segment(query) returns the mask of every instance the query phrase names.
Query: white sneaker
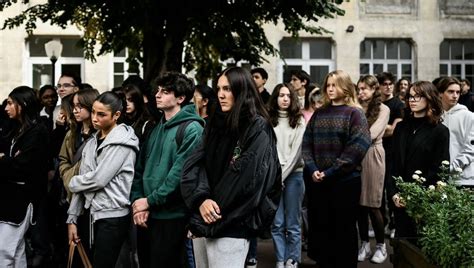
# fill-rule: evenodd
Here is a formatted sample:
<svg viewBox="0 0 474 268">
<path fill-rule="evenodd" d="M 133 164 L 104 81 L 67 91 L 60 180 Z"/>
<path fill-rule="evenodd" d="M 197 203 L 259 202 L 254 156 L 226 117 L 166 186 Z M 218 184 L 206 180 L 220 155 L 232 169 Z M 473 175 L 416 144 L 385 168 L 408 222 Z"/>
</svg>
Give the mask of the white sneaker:
<svg viewBox="0 0 474 268">
<path fill-rule="evenodd" d="M 390 234 L 390 238 L 393 239 L 394 239 L 395 235 L 395 229 L 392 229 Z"/>
<path fill-rule="evenodd" d="M 257 268 L 257 262 L 256 258 L 250 258 L 252 259 L 248 259 L 246 262 L 246 268 Z"/>
<path fill-rule="evenodd" d="M 284 267 L 287 268 L 297 268 L 298 266 L 298 262 L 292 259 L 288 259 Z"/>
<path fill-rule="evenodd" d="M 373 229 L 369 229 L 368 233 L 368 237 L 373 238 L 375 237 L 375 233 Z"/>
<path fill-rule="evenodd" d="M 361 247 L 360 247 L 358 255 L 358 261 L 362 262 L 363 261 L 369 257 L 371 253 L 370 247 L 370 243 L 366 241 L 362 241 Z"/>
<path fill-rule="evenodd" d="M 276 266 L 274 267 L 279 268 L 285 268 L 285 266 L 284 262 L 276 262 Z"/>
<path fill-rule="evenodd" d="M 376 250 L 374 254 L 371 259 L 371 262 L 379 264 L 384 262 L 386 260 L 387 256 L 387 252 L 385 243 L 381 244 L 377 244 L 376 246 Z"/>
</svg>

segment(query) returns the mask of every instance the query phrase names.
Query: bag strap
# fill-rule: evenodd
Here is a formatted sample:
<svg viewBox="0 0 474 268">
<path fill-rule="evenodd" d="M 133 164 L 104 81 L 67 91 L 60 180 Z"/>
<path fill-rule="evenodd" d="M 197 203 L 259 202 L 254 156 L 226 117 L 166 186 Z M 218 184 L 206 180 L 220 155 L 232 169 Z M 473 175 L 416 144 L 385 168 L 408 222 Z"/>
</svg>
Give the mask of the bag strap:
<svg viewBox="0 0 474 268">
<path fill-rule="evenodd" d="M 71 268 L 72 267 L 74 252 L 76 245 L 74 242 L 71 242 L 69 246 L 68 260 L 67 264 L 67 268 Z"/>
<path fill-rule="evenodd" d="M 79 255 L 82 261 L 83 266 L 86 268 L 91 268 L 93 267 L 89 259 L 81 242 L 79 241 L 77 244 L 73 242 L 71 242 L 69 246 L 69 250 L 68 259 L 67 268 L 71 268 L 72 266 L 75 249 L 77 247 Z"/>
<path fill-rule="evenodd" d="M 92 268 L 92 265 L 89 259 L 81 242 L 78 242 L 77 246 L 79 254 L 81 258 L 83 264 L 85 268 Z"/>
<path fill-rule="evenodd" d="M 176 133 L 176 137 L 175 138 L 177 145 L 178 148 L 181 147 L 184 137 L 184 133 L 187 126 L 195 120 L 189 120 L 184 122 L 183 122 L 180 124 Z"/>
</svg>

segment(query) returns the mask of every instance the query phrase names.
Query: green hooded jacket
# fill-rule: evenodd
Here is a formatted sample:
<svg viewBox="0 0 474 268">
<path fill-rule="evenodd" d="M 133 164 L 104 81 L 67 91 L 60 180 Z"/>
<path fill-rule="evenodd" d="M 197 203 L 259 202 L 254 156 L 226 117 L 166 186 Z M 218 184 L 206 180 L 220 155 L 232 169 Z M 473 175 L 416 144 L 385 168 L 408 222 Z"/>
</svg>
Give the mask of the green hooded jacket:
<svg viewBox="0 0 474 268">
<path fill-rule="evenodd" d="M 186 217 L 187 211 L 180 193 L 180 184 L 183 166 L 186 159 L 201 140 L 203 130 L 204 120 L 197 115 L 194 105 L 186 105 L 175 115 L 166 122 L 164 118 L 155 127 L 152 131 L 141 152 L 135 170 L 135 174 L 130 197 L 132 203 L 137 199 L 146 197 L 149 205 L 150 217 L 156 219 L 174 219 Z M 192 122 L 185 129 L 181 145 L 179 149 L 176 140 L 176 134 L 180 124 L 192 119 Z"/>
</svg>

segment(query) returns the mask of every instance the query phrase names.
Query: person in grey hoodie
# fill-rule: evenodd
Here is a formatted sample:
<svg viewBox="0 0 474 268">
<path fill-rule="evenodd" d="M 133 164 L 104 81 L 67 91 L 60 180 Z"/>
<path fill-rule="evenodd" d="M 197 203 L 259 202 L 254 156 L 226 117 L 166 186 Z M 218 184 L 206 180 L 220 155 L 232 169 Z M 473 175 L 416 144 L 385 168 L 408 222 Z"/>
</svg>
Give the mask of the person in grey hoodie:
<svg viewBox="0 0 474 268">
<path fill-rule="evenodd" d="M 450 135 L 450 145 L 449 147 L 451 159 L 450 166 L 451 170 L 462 171 L 461 178 L 456 182 L 460 185 L 471 187 L 474 187 L 474 113 L 470 112 L 466 106 L 458 103 L 461 92 L 461 83 L 455 77 L 447 77 L 438 82 L 437 87 L 440 94 L 444 112 L 442 116 L 443 120 L 442 123 L 449 129 Z"/>
<path fill-rule="evenodd" d="M 92 261 L 93 267 L 114 267 L 122 245 L 127 235 L 131 219 L 129 207 L 130 203 L 129 198 L 134 174 L 136 157 L 139 149 L 139 142 L 132 128 L 123 124 L 116 124 L 124 108 L 123 101 L 117 94 L 110 92 L 105 92 L 97 97 L 92 108 L 92 122 L 97 131 L 84 147 L 79 174 L 73 177 L 68 185 L 73 194 L 68 213 L 68 234 L 69 242 L 77 243 L 80 239 L 78 235 L 76 223 L 78 216 L 82 214 L 85 209 L 89 209 L 94 225 L 94 235 L 95 241 Z"/>
</svg>

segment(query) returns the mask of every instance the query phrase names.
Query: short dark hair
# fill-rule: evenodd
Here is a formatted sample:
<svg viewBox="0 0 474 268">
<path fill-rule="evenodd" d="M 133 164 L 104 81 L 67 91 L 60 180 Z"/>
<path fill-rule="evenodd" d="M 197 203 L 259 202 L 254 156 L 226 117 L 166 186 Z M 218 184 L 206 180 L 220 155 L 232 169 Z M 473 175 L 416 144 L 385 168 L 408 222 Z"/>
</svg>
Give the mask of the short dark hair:
<svg viewBox="0 0 474 268">
<path fill-rule="evenodd" d="M 382 72 L 376 76 L 379 83 L 381 85 L 385 82 L 383 81 L 389 80 L 393 84 L 395 83 L 396 77 L 390 72 Z"/>
<path fill-rule="evenodd" d="M 170 91 L 173 91 L 175 97 L 185 96 L 185 100 L 181 103 L 181 107 L 188 104 L 192 98 L 194 93 L 194 82 L 189 78 L 183 74 L 176 72 L 166 72 L 155 80 L 155 89 L 159 86 L 163 87 Z"/>
<path fill-rule="evenodd" d="M 57 98 L 57 92 L 54 86 L 50 85 L 45 85 L 41 87 L 38 93 L 39 98 L 41 99 L 42 95 L 46 92 L 46 90 L 50 89 L 51 91 L 52 89 L 53 93 L 54 91 Z"/>
<path fill-rule="evenodd" d="M 311 80 L 310 76 L 306 71 L 302 70 L 292 70 L 290 74 L 295 76 L 299 79 L 303 81 L 304 80 L 306 81 L 306 85 L 305 88 L 308 87 L 311 82 Z"/>
<path fill-rule="evenodd" d="M 72 78 L 73 82 L 80 90 L 84 88 L 83 87 L 82 80 L 80 76 L 74 73 L 68 72 L 63 72 L 60 77 L 60 78 L 64 77 L 68 77 Z"/>
<path fill-rule="evenodd" d="M 259 73 L 262 77 L 263 79 L 267 80 L 268 78 L 268 74 L 266 70 L 260 67 L 256 67 L 258 68 L 255 68 L 250 71 L 252 75 L 255 73 Z"/>
<path fill-rule="evenodd" d="M 451 77 L 446 77 L 442 79 L 436 84 L 434 85 L 436 86 L 439 93 L 444 93 L 450 85 L 455 84 L 459 85 L 460 89 L 461 87 L 461 83 L 457 78 L 450 76 Z"/>
<path fill-rule="evenodd" d="M 471 86 L 471 82 L 467 79 L 461 79 L 460 82 L 464 82 L 466 85 L 470 87 Z"/>
</svg>

